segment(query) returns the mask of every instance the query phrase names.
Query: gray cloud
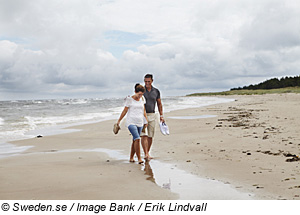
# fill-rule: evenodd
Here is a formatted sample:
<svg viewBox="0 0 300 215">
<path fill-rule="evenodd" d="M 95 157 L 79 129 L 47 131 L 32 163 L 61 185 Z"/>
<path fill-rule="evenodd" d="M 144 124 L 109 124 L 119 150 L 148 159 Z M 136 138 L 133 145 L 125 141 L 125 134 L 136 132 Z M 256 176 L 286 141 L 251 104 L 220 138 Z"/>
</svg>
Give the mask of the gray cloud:
<svg viewBox="0 0 300 215">
<path fill-rule="evenodd" d="M 274 50 L 278 49 L 298 46 L 300 43 L 300 21 L 299 6 L 292 5 L 290 1 L 275 1 L 265 5 L 265 7 L 258 11 L 256 15 L 250 23 L 242 29 L 241 40 L 241 45 L 248 49 L 265 50 Z"/>
<path fill-rule="evenodd" d="M 295 75 L 299 75 L 300 39 L 300 6 L 291 0 L 285 1 L 241 1 L 237 0 L 221 1 L 173 0 L 141 2 L 137 0 L 107 1 L 90 0 L 86 1 L 78 0 L 73 1 L 59 0 L 48 1 L 42 0 L 34 0 L 27 2 L 19 0 L 0 0 L 0 81 L 1 99 L 20 98 L 26 97 L 39 98 L 44 97 L 121 96 L 132 93 L 132 86 L 137 82 L 142 82 L 144 74 L 153 72 L 155 79 L 154 84 L 163 90 L 164 95 L 181 95 L 192 92 L 203 91 L 218 91 L 259 82 L 271 77 Z M 115 50 L 119 44 L 123 54 L 117 57 L 109 52 L 111 44 Z M 114 32 L 111 40 L 106 32 Z M 128 42 L 128 50 L 124 49 Z"/>
</svg>

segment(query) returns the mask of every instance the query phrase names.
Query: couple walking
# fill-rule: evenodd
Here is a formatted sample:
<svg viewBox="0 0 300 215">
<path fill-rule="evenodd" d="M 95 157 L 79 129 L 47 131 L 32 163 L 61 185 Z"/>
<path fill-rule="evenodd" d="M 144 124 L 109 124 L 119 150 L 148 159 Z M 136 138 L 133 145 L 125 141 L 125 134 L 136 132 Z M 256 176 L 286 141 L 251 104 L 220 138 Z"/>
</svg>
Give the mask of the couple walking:
<svg viewBox="0 0 300 215">
<path fill-rule="evenodd" d="M 121 121 L 127 113 L 126 125 L 133 137 L 133 142 L 131 148 L 130 158 L 130 162 L 134 162 L 134 156 L 136 153 L 138 160 L 139 164 L 143 163 L 140 153 L 140 140 L 144 151 L 146 161 L 152 159 L 149 153 L 153 140 L 155 129 L 155 106 L 157 102 L 157 104 L 160 115 L 160 121 L 164 123 L 163 113 L 163 109 L 160 96 L 160 91 L 156 88 L 152 86 L 153 80 L 153 75 L 149 74 L 144 76 L 145 87 L 139 84 L 135 84 L 135 94 L 126 98 L 124 110 L 122 112 L 117 123 L 119 127 Z"/>
</svg>

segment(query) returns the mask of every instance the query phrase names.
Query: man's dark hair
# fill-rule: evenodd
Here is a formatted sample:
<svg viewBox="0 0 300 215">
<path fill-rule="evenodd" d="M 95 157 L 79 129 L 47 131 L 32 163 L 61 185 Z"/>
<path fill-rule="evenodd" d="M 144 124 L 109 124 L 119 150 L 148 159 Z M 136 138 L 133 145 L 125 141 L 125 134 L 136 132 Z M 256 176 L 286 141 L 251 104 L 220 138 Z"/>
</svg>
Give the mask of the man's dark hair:
<svg viewBox="0 0 300 215">
<path fill-rule="evenodd" d="M 153 75 L 151 74 L 146 74 L 144 78 L 151 78 L 153 81 Z"/>
</svg>

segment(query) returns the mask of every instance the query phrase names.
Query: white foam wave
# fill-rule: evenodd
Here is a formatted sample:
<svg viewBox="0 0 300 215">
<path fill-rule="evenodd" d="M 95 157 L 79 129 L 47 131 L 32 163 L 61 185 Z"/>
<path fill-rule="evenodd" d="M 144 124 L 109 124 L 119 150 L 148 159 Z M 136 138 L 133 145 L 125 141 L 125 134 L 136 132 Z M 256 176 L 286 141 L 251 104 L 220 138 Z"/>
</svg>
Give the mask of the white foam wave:
<svg viewBox="0 0 300 215">
<path fill-rule="evenodd" d="M 0 158 L 8 157 L 9 156 L 16 155 L 22 152 L 27 150 L 28 149 L 34 147 L 32 146 L 16 146 L 12 144 L 6 143 L 0 143 Z"/>
<path fill-rule="evenodd" d="M 0 143 L 8 142 L 12 141 L 26 139 L 35 137 L 32 135 L 26 135 L 26 132 L 29 130 L 25 128 L 21 128 L 23 129 L 18 129 L 6 131 L 1 131 L 0 134 Z"/>
<path fill-rule="evenodd" d="M 73 104 L 86 104 L 90 102 L 88 99 L 75 99 L 70 101 L 72 105 Z"/>
<path fill-rule="evenodd" d="M 107 110 L 113 114 L 119 114 L 123 111 L 124 107 L 117 107 L 113 108 L 110 108 Z"/>
<path fill-rule="evenodd" d="M 88 99 L 67 99 L 65 100 L 56 100 L 56 103 L 64 105 L 70 105 L 85 104 L 90 103 L 90 100 Z"/>
<path fill-rule="evenodd" d="M 106 112 L 102 113 L 88 113 L 79 115 L 59 116 L 38 117 L 26 116 L 24 118 L 28 120 L 23 122 L 23 123 L 28 124 L 31 129 L 36 129 L 37 126 L 48 125 L 55 125 L 68 123 L 72 123 L 82 121 L 99 120 L 103 119 L 102 120 L 111 116 L 112 114 L 113 113 Z"/>
<path fill-rule="evenodd" d="M 0 126 L 4 125 L 4 121 L 6 121 L 4 119 L 0 117 Z"/>
</svg>

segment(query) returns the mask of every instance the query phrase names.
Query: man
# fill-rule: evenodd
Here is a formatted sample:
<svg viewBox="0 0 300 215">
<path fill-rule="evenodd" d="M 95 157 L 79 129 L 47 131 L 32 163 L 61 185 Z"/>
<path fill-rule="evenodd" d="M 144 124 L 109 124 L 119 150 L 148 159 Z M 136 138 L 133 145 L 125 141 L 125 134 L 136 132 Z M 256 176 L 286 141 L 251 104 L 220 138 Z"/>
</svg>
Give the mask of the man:
<svg viewBox="0 0 300 215">
<path fill-rule="evenodd" d="M 141 133 L 141 141 L 142 145 L 145 155 L 145 159 L 148 160 L 153 158 L 149 155 L 150 149 L 152 145 L 155 129 L 156 119 L 155 110 L 155 106 L 157 103 L 159 114 L 160 112 L 160 121 L 163 122 L 165 121 L 163 117 L 163 109 L 160 96 L 160 91 L 156 88 L 152 86 L 153 80 L 153 75 L 151 74 L 146 74 L 144 78 L 145 86 L 145 91 L 144 96 L 146 100 L 146 104 L 145 105 L 148 121 L 148 126 L 146 130 L 146 131 Z"/>
</svg>

